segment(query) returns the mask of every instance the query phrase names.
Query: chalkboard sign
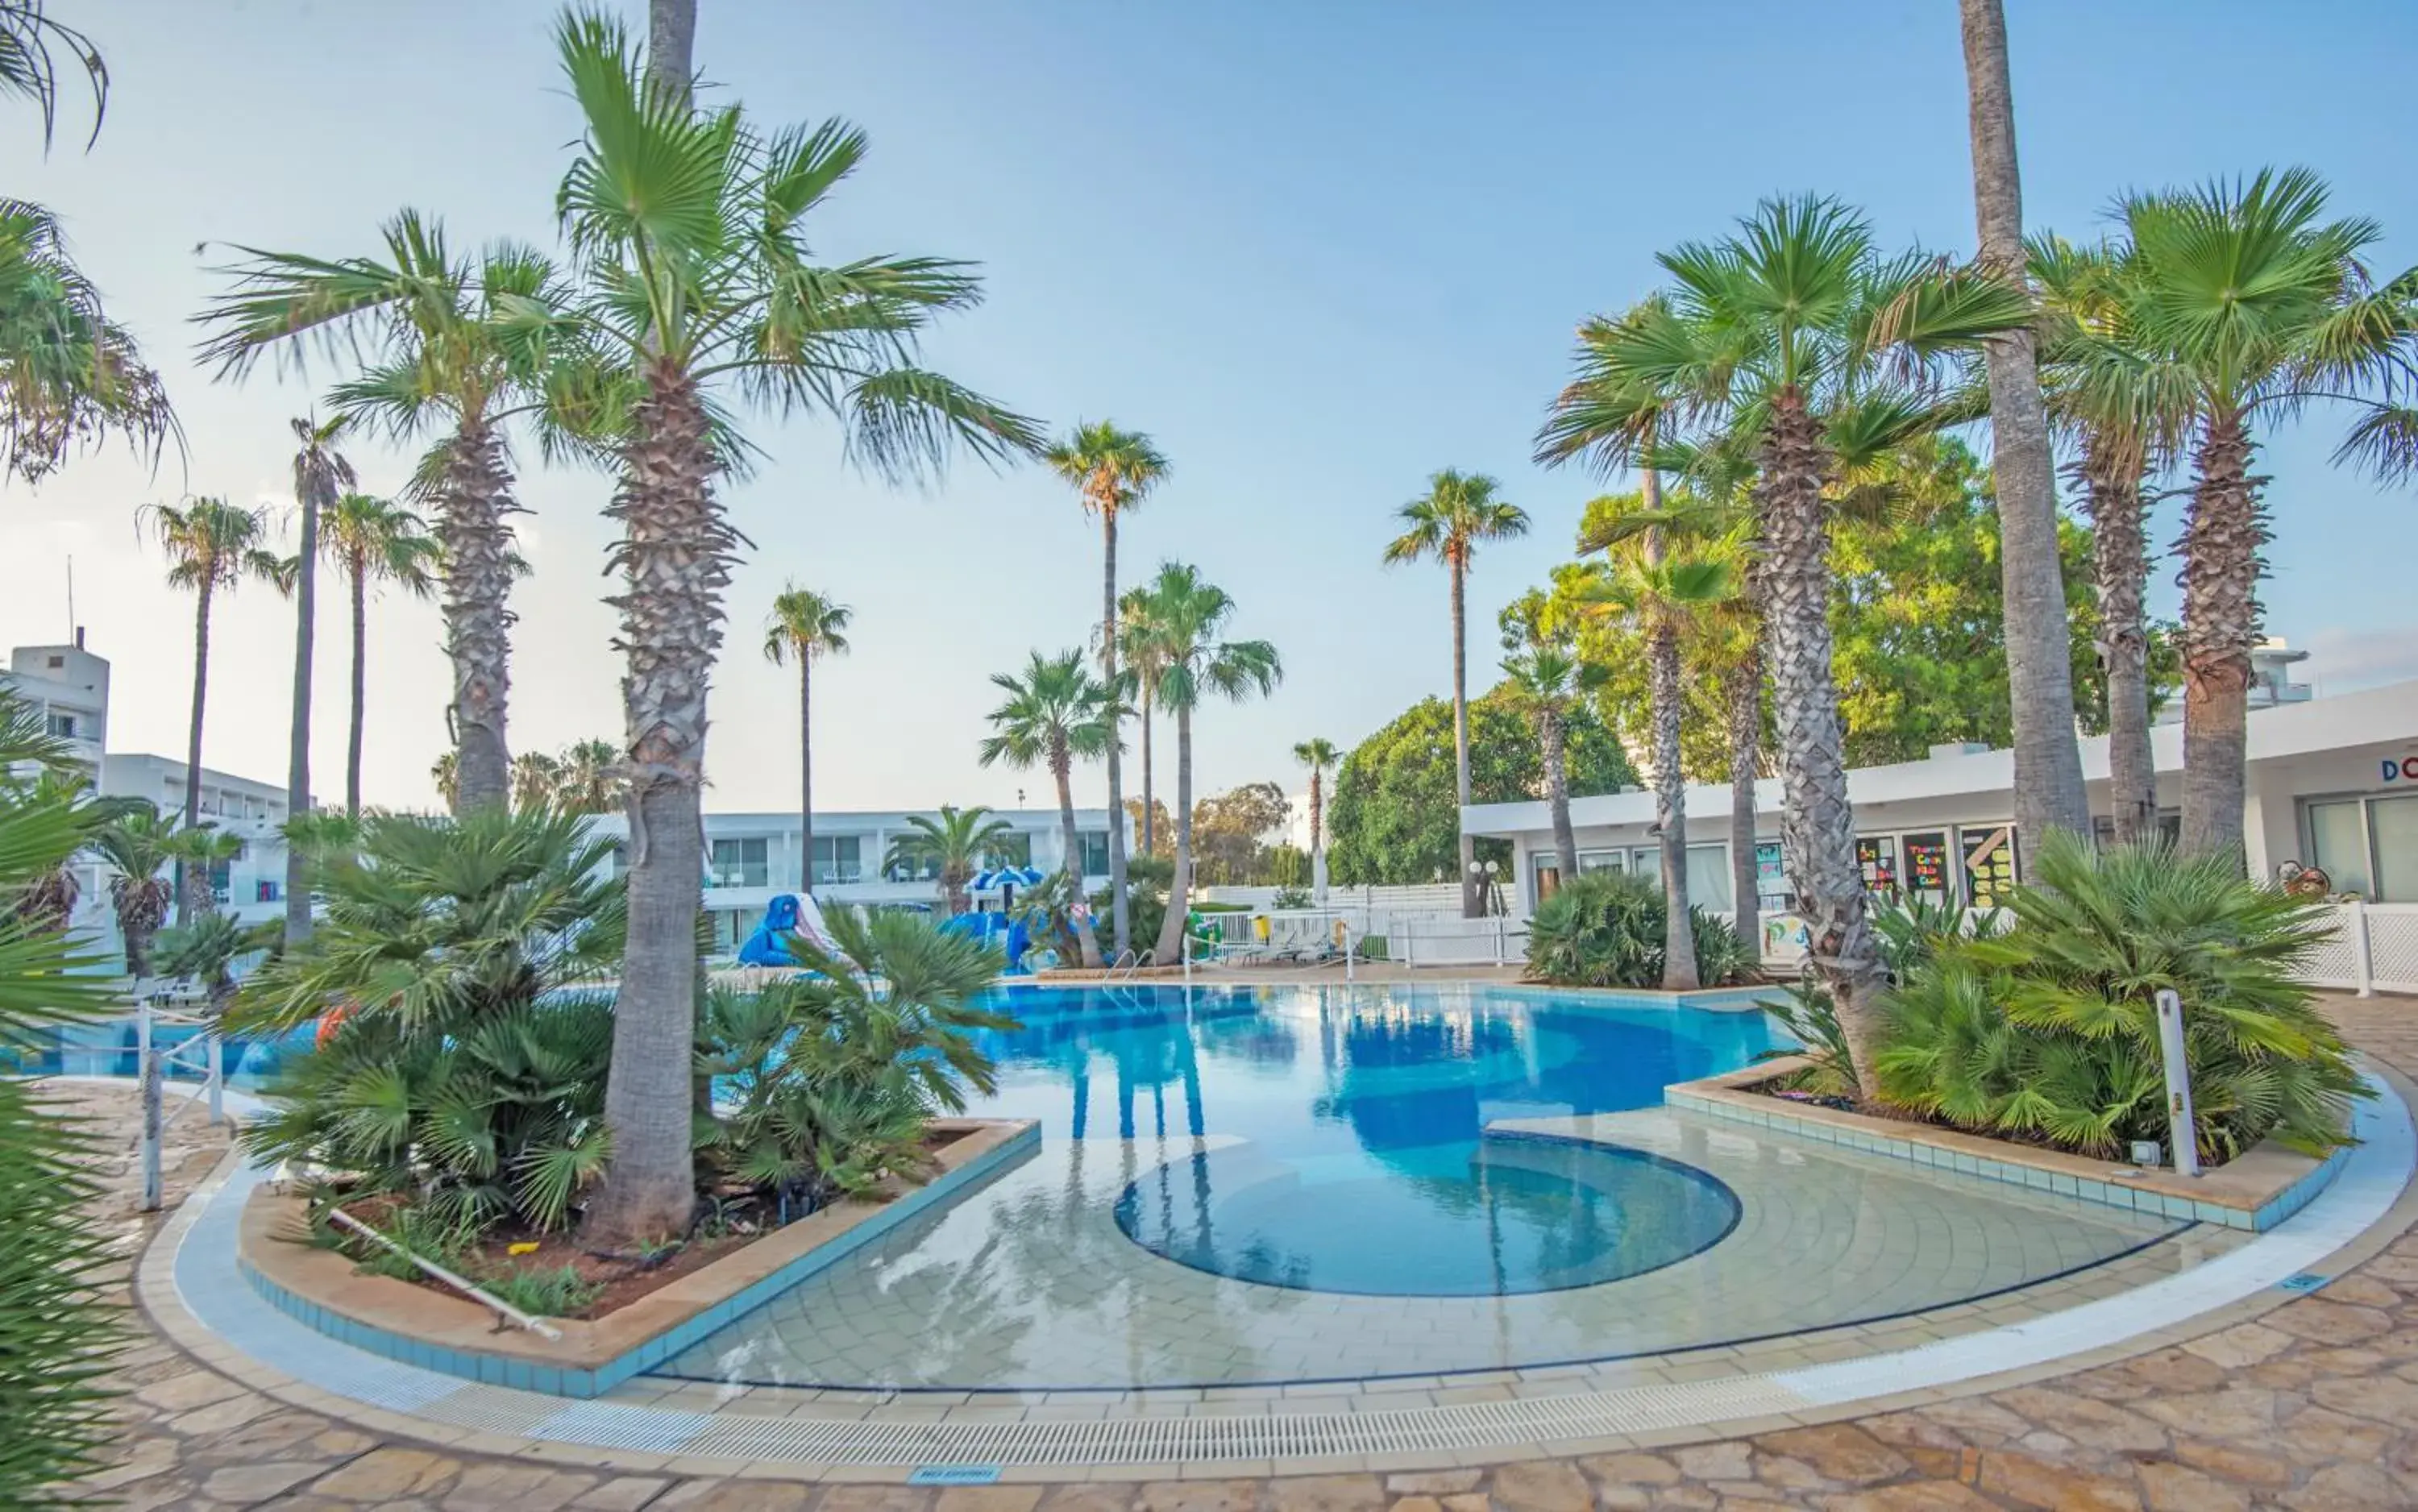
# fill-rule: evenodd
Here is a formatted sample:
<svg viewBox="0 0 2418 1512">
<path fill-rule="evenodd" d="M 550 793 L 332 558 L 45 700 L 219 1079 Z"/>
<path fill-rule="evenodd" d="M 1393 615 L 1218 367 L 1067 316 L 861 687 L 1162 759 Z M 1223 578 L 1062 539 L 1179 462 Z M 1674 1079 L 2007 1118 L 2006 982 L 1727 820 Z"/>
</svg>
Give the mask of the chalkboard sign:
<svg viewBox="0 0 2418 1512">
<path fill-rule="evenodd" d="M 1893 836 L 1859 837 L 1857 842 L 1858 861 L 1866 889 L 1875 892 L 1889 892 L 1894 890 L 1899 880 L 1896 863 L 1896 842 Z"/>
<path fill-rule="evenodd" d="M 1905 836 L 1905 847 L 1907 885 L 1917 893 L 1933 893 L 1943 899 L 1950 891 L 1949 856 L 1945 834 L 1935 832 Z"/>
<path fill-rule="evenodd" d="M 2007 893 L 2014 885 L 2016 864 L 2014 834 L 2012 825 L 1983 829 L 1959 829 L 1970 907 L 1992 908 L 2005 901 Z"/>
</svg>

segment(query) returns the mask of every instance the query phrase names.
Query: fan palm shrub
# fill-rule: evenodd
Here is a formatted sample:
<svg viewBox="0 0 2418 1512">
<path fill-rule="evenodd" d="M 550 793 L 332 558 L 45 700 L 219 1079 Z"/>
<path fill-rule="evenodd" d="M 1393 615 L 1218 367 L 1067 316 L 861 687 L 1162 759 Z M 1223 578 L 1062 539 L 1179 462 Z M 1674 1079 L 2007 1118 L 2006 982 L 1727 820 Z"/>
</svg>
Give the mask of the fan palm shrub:
<svg viewBox="0 0 2418 1512">
<path fill-rule="evenodd" d="M 99 1291 L 112 1240 L 93 1222 L 102 1193 L 86 1172 L 97 1153 L 85 1135 L 44 1107 L 38 1081 L 0 1077 L 0 1506 L 41 1505 L 40 1490 L 96 1466 L 97 1453 L 112 1435 L 100 1375 L 123 1338 Z M 40 909 L 17 906 L 27 890 L 40 887 L 95 838 L 104 819 L 76 783 L 55 780 L 72 770 L 65 745 L 44 734 L 39 710 L 0 687 L 0 1063 L 34 1049 L 57 1027 L 89 1020 L 115 1007 L 114 985 Z"/>
<path fill-rule="evenodd" d="M 2180 852 L 2155 842 L 2094 853 L 2084 842 L 2059 835 L 2036 853 L 2033 882 L 2010 893 L 2011 928 L 1996 936 L 1940 938 L 1887 1001 L 1885 1036 L 1875 1067 L 1889 1102 L 1976 1131 L 2042 1140 L 2095 1156 L 2116 1153 L 2133 1140 L 2169 1137 L 2153 994 L 2170 987 L 2181 996 L 2199 1153 L 2210 1162 L 2227 1161 L 2271 1136 L 2302 1150 L 2321 1151 L 2347 1141 L 2349 1102 L 2364 1091 L 2347 1048 L 2299 977 L 2300 965 L 2332 927 L 2324 906 L 2247 881 L 2229 852 Z"/>
<path fill-rule="evenodd" d="M 91 848 L 113 871 L 107 887 L 124 947 L 128 974 L 139 979 L 152 974 L 151 944 L 166 920 L 174 899 L 171 883 L 160 875 L 174 860 L 174 825 L 146 802 L 106 822 L 93 836 Z"/>
<path fill-rule="evenodd" d="M 1667 938 L 1664 893 L 1658 884 L 1627 873 L 1594 871 L 1576 874 L 1535 909 L 1530 919 L 1526 955 L 1527 977 L 1554 985 L 1604 987 L 1658 987 L 1662 984 Z M 1754 966 L 1753 958 L 1726 922 L 1699 909 L 1690 909 L 1689 924 L 1704 985 L 1717 985 L 1742 980 Z"/>
<path fill-rule="evenodd" d="M 237 1030 L 286 1030 L 329 1014 L 315 1047 L 284 1061 L 270 1090 L 275 1110 L 247 1128 L 246 1142 L 267 1157 L 355 1175 L 352 1194 L 405 1197 L 437 1221 L 473 1230 L 506 1222 L 535 1229 L 560 1229 L 603 1170 L 608 1148 L 602 1104 L 614 1020 L 607 997 L 564 990 L 610 972 L 621 951 L 620 884 L 609 879 L 609 842 L 589 838 L 577 816 L 481 808 L 455 819 L 374 813 L 360 820 L 358 849 L 319 852 L 313 870 L 328 911 L 307 941 L 268 963 L 245 984 L 228 1018 Z"/>
<path fill-rule="evenodd" d="M 1018 1028 L 1017 1021 L 981 1004 L 997 972 L 997 956 L 987 944 L 943 930 L 924 915 L 899 910 L 836 909 L 827 920 L 836 954 L 827 955 L 802 938 L 791 948 L 810 972 L 747 993 L 711 987 L 702 1017 L 696 1072 L 715 1081 L 722 1102 L 700 1139 L 701 1153 L 722 1179 L 771 1199 L 788 1215 L 870 1190 L 885 1174 L 921 1181 L 932 1168 L 922 1137 L 931 1116 L 963 1110 L 968 1088 L 987 1094 L 994 1086 L 992 1062 L 973 1036 Z"/>
</svg>

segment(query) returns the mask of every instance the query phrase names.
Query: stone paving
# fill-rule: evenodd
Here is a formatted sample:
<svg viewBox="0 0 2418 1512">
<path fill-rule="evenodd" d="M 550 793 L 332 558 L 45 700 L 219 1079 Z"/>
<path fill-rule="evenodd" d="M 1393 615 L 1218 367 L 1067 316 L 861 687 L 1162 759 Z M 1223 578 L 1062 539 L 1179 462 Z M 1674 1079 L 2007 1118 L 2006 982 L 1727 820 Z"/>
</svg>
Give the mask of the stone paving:
<svg viewBox="0 0 2418 1512">
<path fill-rule="evenodd" d="M 130 1509 L 175 1508 L 622 1509 L 812 1509 L 816 1512 L 1582 1512 L 1593 1508 L 1817 1508 L 1834 1512 L 1929 1512 L 2019 1508 L 2161 1512 L 2418 1507 L 2418 1234 L 2405 1233 L 2321 1291 L 2165 1349 L 1985 1393 L 1936 1399 L 1832 1423 L 1572 1460 L 1538 1460 L 1418 1474 L 927 1489 L 611 1474 L 566 1451 L 559 1465 L 480 1458 L 376 1436 L 253 1393 L 153 1339 L 123 1356 L 117 1377 L 129 1392 L 119 1462 L 81 1487 Z M 2334 1004 L 2355 1042 L 2407 1075 L 2418 1076 L 2418 1001 L 2383 999 Z M 171 1203 L 209 1168 L 217 1147 L 189 1114 L 169 1161 Z M 112 1089 L 69 1092 L 114 1130 L 130 1129 L 131 1099 Z M 122 1201 L 133 1176 L 122 1138 L 104 1170 Z M 151 1226 L 125 1205 L 129 1256 Z"/>
</svg>

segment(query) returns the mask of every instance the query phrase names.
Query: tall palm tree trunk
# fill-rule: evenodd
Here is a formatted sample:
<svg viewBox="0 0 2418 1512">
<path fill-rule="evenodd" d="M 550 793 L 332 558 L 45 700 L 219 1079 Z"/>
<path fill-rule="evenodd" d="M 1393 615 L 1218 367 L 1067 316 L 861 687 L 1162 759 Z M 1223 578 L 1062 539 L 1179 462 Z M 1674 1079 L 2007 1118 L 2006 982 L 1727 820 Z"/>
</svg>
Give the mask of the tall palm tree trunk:
<svg viewBox="0 0 2418 1512">
<path fill-rule="evenodd" d="M 649 69 L 657 82 L 686 99 L 694 73 L 693 56 L 696 14 L 696 0 L 650 0 Z"/>
<path fill-rule="evenodd" d="M 289 741 L 288 817 L 298 818 L 310 810 L 310 743 L 315 632 L 315 596 L 318 549 L 318 505 L 315 484 L 308 484 L 299 491 L 299 533 L 295 590 L 297 631 Z M 312 922 L 303 848 L 288 843 L 284 860 L 285 916 L 283 939 L 290 947 L 308 938 Z"/>
<path fill-rule="evenodd" d="M 1119 957 L 1131 948 L 1122 773 L 1122 713 L 1113 715 L 1106 758 L 1109 817 L 1108 849 L 1113 950 Z M 1103 509 L 1104 572 L 1103 588 L 1102 654 L 1104 683 L 1112 700 L 1117 700 L 1117 519 L 1114 508 Z"/>
<path fill-rule="evenodd" d="M 2148 569 L 2140 469 L 2124 450 L 2096 433 L 2087 440 L 2083 470 L 2092 525 L 2100 647 L 2106 680 L 2112 821 L 2116 842 L 2129 844 L 2152 838 L 2158 832 L 2155 771 L 2150 741 L 2144 591 Z"/>
<path fill-rule="evenodd" d="M 357 817 L 360 808 L 362 757 L 365 728 L 366 623 L 366 582 L 368 568 L 364 553 L 353 552 L 347 564 L 350 579 L 351 654 L 345 790 L 347 817 Z"/>
<path fill-rule="evenodd" d="M 1472 793 L 1470 741 L 1466 684 L 1464 563 L 1457 556 L 1449 564 L 1457 802 L 1463 810 L 1470 804 Z M 1478 918 L 1484 913 L 1485 894 L 1474 871 L 1476 858 L 1475 840 L 1457 810 L 1456 828 L 1459 832 L 1458 858 L 1463 918 Z"/>
<path fill-rule="evenodd" d="M 1827 527 L 1822 489 L 1827 461 L 1800 390 L 1783 388 L 1773 404 L 1756 491 L 1765 556 L 1760 576 L 1783 786 L 1783 838 L 1792 886 L 1811 936 L 1811 965 L 1832 998 L 1864 1096 L 1875 1097 L 1881 971 L 1867 915 L 1865 889 L 1857 860 L 1832 658 Z"/>
<path fill-rule="evenodd" d="M 510 631 L 514 619 L 508 606 L 513 573 L 511 529 L 505 523 L 512 476 L 504 465 L 501 439 L 484 421 L 466 421 L 451 443 L 437 500 L 436 527 L 443 553 L 443 617 L 455 689 L 450 715 L 456 746 L 455 813 L 506 806 L 510 794 L 510 760 L 506 730 L 509 695 Z"/>
<path fill-rule="evenodd" d="M 1052 751 L 1049 763 L 1061 809 L 1062 840 L 1064 849 L 1064 867 L 1073 892 L 1072 922 L 1077 937 L 1082 965 L 1094 970 L 1103 964 L 1093 924 L 1089 918 L 1082 884 L 1081 850 L 1071 786 L 1071 756 L 1063 747 Z"/>
<path fill-rule="evenodd" d="M 628 586 L 612 603 L 623 615 L 618 645 L 628 658 L 623 685 L 630 787 L 631 864 L 627 879 L 628 938 L 616 1009 L 605 1111 L 614 1158 L 588 1218 L 603 1243 L 623 1245 L 684 1231 L 696 1202 L 691 1151 L 692 1063 L 698 970 L 697 934 L 704 854 L 700 802 L 711 673 L 721 637 L 722 604 L 739 541 L 711 492 L 714 469 L 704 406 L 686 374 L 657 369 L 633 418 L 635 437 L 622 458 L 625 475 L 609 512 L 624 528 L 611 558 Z"/>
<path fill-rule="evenodd" d="M 2024 843 L 2037 846 L 2053 828 L 2089 835 L 2090 817 L 2074 726 L 2069 628 L 2060 568 L 2052 455 L 2032 331 L 2023 327 L 1986 344 L 1985 355 L 1993 432 L 1993 466 L 2001 534 L 2002 603 L 2014 741 L 2013 820 Z M 2020 283 L 2026 267 L 2021 197 L 2002 0 L 1959 0 L 1968 84 L 1971 147 L 1981 259 L 1998 278 Z"/>
<path fill-rule="evenodd" d="M 1310 864 L 1316 902 L 1323 906 L 1326 898 L 1326 882 L 1324 864 L 1323 843 L 1323 770 L 1313 764 L 1309 794 L 1309 814 Z"/>
<path fill-rule="evenodd" d="M 800 677 L 801 746 L 802 891 L 811 895 L 814 884 L 814 838 L 812 816 L 811 700 L 811 673 L 812 656 L 801 646 L 797 658 Z"/>
<path fill-rule="evenodd" d="M 1548 704 L 1538 710 L 1538 728 L 1558 874 L 1564 883 L 1576 877 L 1578 868 L 1576 842 L 1569 813 L 1565 732 L 1560 710 Z"/>
<path fill-rule="evenodd" d="M 206 572 L 201 577 L 197 592 L 195 641 L 185 797 L 182 812 L 182 828 L 189 831 L 199 823 L 203 741 L 207 678 L 210 616 L 214 573 Z M 188 925 L 194 912 L 187 863 L 180 857 L 175 868 L 176 920 L 179 928 Z"/>
<path fill-rule="evenodd" d="M 1140 745 L 1141 771 L 1141 852 L 1145 857 L 1155 854 L 1154 773 L 1152 698 L 1155 690 L 1145 681 L 1140 688 Z"/>
<path fill-rule="evenodd" d="M 1760 769 L 1762 658 L 1751 646 L 1742 659 L 1730 668 L 1723 684 L 1731 795 L 1730 836 L 1734 926 L 1754 961 L 1761 956 L 1760 877 L 1756 855 L 1757 811 L 1756 786 Z"/>
<path fill-rule="evenodd" d="M 1192 750 L 1189 706 L 1181 704 L 1174 710 L 1177 734 L 1177 802 L 1173 820 L 1175 834 L 1173 869 L 1165 915 L 1154 958 L 1161 963 L 1181 961 L 1191 883 L 1192 836 Z"/>
<path fill-rule="evenodd" d="M 2243 841 L 2247 694 L 2259 618 L 2257 585 L 2261 551 L 2268 538 L 2256 484 L 2248 473 L 2253 449 L 2240 413 L 2218 413 L 2208 420 L 2196 461 L 2197 476 L 2186 521 L 2182 630 L 2184 720 L 2181 842 L 2184 850 L 2204 853 L 2241 849 Z"/>
<path fill-rule="evenodd" d="M 1690 917 L 1685 806 L 1685 778 L 1680 749 L 1682 695 L 1680 655 L 1676 625 L 1658 621 L 1649 632 L 1648 651 L 1649 701 L 1654 728 L 1654 786 L 1666 918 L 1662 988 L 1671 991 L 1691 991 L 1701 985 Z"/>
</svg>

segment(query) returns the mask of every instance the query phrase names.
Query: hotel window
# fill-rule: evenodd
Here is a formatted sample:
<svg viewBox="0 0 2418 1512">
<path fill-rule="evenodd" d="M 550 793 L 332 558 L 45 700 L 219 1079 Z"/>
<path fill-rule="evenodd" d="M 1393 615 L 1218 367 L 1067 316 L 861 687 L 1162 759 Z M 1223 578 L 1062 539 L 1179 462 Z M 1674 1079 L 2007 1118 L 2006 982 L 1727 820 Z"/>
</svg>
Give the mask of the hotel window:
<svg viewBox="0 0 2418 1512">
<path fill-rule="evenodd" d="M 1078 836 L 1080 851 L 1080 863 L 1079 875 L 1086 878 L 1106 876 L 1109 871 L 1108 836 L 1106 831 L 1087 831 L 1079 832 Z"/>
<path fill-rule="evenodd" d="M 54 712 L 48 715 L 46 722 L 48 733 L 54 738 L 74 739 L 78 732 L 75 715 Z"/>
<path fill-rule="evenodd" d="M 1734 886 L 1727 845 L 1717 843 L 1689 846 L 1687 853 L 1687 878 L 1690 905 L 1713 912 L 1730 912 L 1734 905 Z"/>
<path fill-rule="evenodd" d="M 1032 834 L 1018 831 L 1000 837 L 985 855 L 985 864 L 989 867 L 1009 866 L 1030 868 L 1032 864 Z M 1104 832 L 1100 837 L 1102 851 L 1102 872 L 1106 870 L 1105 848 L 1106 841 Z M 1086 839 L 1087 855 L 1089 843 Z"/>
<path fill-rule="evenodd" d="M 712 839 L 711 846 L 710 885 L 716 888 L 762 888 L 769 885 L 768 841 L 762 838 Z"/>
<path fill-rule="evenodd" d="M 2371 902 L 2418 902 L 2418 795 L 2397 796 L 2310 802 L 2304 807 L 2308 861 L 2326 871 L 2334 892 L 2354 893 Z"/>
<path fill-rule="evenodd" d="M 854 883 L 863 880 L 861 855 L 861 837 L 854 835 L 817 836 L 813 843 L 814 878 L 816 885 Z"/>
</svg>

